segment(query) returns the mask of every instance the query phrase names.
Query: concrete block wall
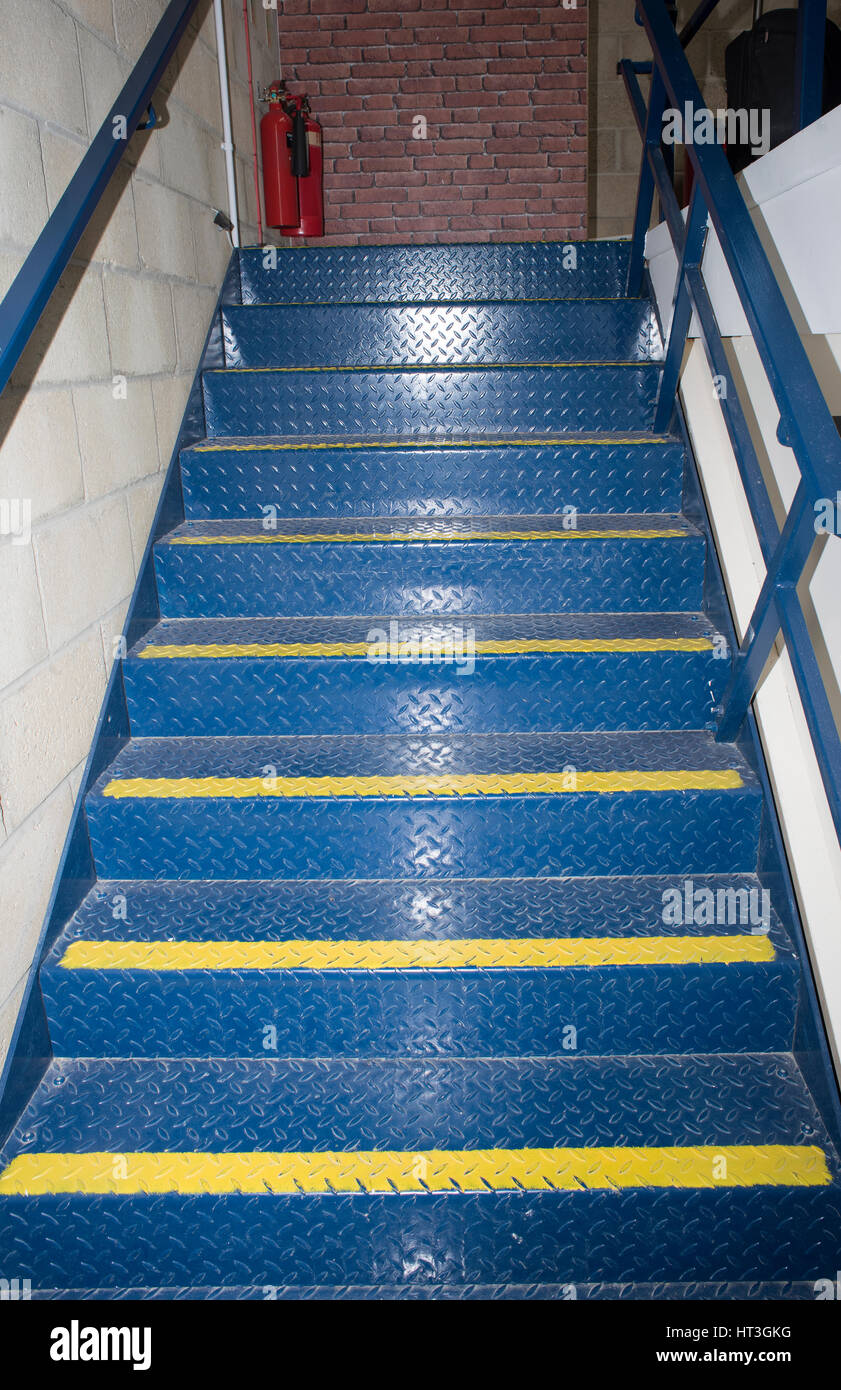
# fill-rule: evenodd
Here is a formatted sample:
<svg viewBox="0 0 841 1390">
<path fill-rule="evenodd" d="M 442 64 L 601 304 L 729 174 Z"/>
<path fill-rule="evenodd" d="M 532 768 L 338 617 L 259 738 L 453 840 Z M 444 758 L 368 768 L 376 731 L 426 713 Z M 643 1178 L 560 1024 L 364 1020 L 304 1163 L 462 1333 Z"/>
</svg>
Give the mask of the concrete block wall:
<svg viewBox="0 0 841 1390">
<path fill-rule="evenodd" d="M 281 22 L 284 76 L 293 92 L 307 91 L 324 130 L 326 243 L 344 244 L 410 241 L 471 241 L 574 238 L 586 235 L 586 70 L 587 0 L 416 0 L 283 0 Z"/>
<path fill-rule="evenodd" d="M 91 740 L 114 649 L 231 247 L 226 233 L 212 223 L 216 209 L 227 209 L 215 36 L 210 0 L 203 0 L 167 74 L 157 106 L 161 127 L 135 138 L 0 404 L 0 562 L 4 620 L 0 634 L 0 1061 L 8 1043 Z M 7 289 L 166 7 L 166 0 L 28 0 L 0 6 L 0 295 Z M 238 187 L 244 239 L 257 239 L 242 0 L 225 0 Z M 255 80 L 264 86 L 277 75 L 276 17 L 251 0 Z"/>
<path fill-rule="evenodd" d="M 622 236 L 631 234 L 641 156 L 641 142 L 622 81 L 615 70 L 620 59 L 648 60 L 652 53 L 644 30 L 634 22 L 635 0 L 590 0 L 589 120 L 591 135 L 591 152 L 588 175 L 589 236 L 601 237 Z M 753 0 L 720 0 L 686 51 L 706 104 L 713 110 L 727 106 L 724 72 L 724 50 L 738 34 L 752 27 Z M 678 28 L 682 27 L 697 7 L 697 0 L 678 0 Z M 828 17 L 841 26 L 841 0 L 828 0 Z M 797 7 L 797 0 L 769 0 L 764 11 Z"/>
</svg>

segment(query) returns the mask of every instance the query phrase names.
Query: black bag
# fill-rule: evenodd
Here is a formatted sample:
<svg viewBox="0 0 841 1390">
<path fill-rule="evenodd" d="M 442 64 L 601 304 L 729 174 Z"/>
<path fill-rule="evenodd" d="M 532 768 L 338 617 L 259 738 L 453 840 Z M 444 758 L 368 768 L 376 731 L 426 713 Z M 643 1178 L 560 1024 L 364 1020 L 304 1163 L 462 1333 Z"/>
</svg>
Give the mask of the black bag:
<svg viewBox="0 0 841 1390">
<path fill-rule="evenodd" d="M 760 17 L 755 6 L 753 29 L 737 36 L 725 49 L 725 74 L 728 109 L 770 111 L 770 149 L 775 147 L 794 134 L 795 76 L 798 18 L 797 9 L 776 10 Z M 827 20 L 824 57 L 823 113 L 841 104 L 841 29 Z M 728 159 L 735 173 L 741 170 L 755 157 L 749 144 L 728 145 Z"/>
</svg>

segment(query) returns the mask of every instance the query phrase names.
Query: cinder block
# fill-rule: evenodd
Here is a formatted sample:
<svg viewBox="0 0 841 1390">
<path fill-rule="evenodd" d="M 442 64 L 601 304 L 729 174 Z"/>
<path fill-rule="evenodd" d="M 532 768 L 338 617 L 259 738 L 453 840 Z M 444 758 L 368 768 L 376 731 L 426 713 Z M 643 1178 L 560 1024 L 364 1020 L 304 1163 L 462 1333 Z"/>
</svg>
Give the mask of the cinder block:
<svg viewBox="0 0 841 1390">
<path fill-rule="evenodd" d="M 51 651 L 57 651 L 113 608 L 133 590 L 134 574 L 128 517 L 124 498 L 119 496 L 78 509 L 37 529 L 33 540 L 43 603 L 48 644 Z"/>
<path fill-rule="evenodd" d="M 106 681 L 98 627 L 42 667 L 0 699 L 0 784 L 6 829 L 10 834 L 37 809 L 87 753 Z"/>
<path fill-rule="evenodd" d="M 121 51 L 126 54 L 132 65 L 136 62 L 167 7 L 167 0 L 144 0 L 140 4 L 135 0 L 113 0 L 114 20 L 116 27 L 117 44 Z"/>
<path fill-rule="evenodd" d="M 127 497 L 135 571 L 139 570 L 141 560 L 144 554 L 163 482 L 163 478 L 159 473 L 140 482 L 128 492 Z"/>
<path fill-rule="evenodd" d="M 92 500 L 132 485 L 139 479 L 158 471 L 158 457 L 154 406 L 149 379 L 132 377 L 126 382 L 125 395 L 115 398 L 111 383 L 102 382 L 76 388 L 73 392 L 87 499 Z"/>
<path fill-rule="evenodd" d="M 205 205 L 192 201 L 190 206 L 197 265 L 197 278 L 200 283 L 214 287 L 218 292 L 232 254 L 232 246 L 228 234 L 214 222 L 214 211 Z M 222 211 L 229 211 L 226 197 Z"/>
<path fill-rule="evenodd" d="M 78 503 L 84 498 L 81 463 L 71 391 L 68 387 L 30 391 L 8 390 L 0 400 L 0 498 L 27 500 L 32 522 Z"/>
<path fill-rule="evenodd" d="M 0 646 L 0 691 L 45 657 L 47 650 L 46 637 L 32 541 L 25 545 L 12 544 L 8 538 L 0 542 L 0 590 L 3 594 L 5 611 L 14 614 L 14 621 L 4 624 L 3 642 Z"/>
<path fill-rule="evenodd" d="M 186 373 L 195 372 L 217 300 L 217 295 L 214 290 L 181 284 L 172 284 L 172 295 L 176 325 L 179 371 Z"/>
<path fill-rule="evenodd" d="M 162 469 L 168 466 L 177 439 L 193 378 L 192 372 L 155 379 L 152 384 L 159 458 L 159 465 Z"/>
<path fill-rule="evenodd" d="M 3 191 L 0 200 L 0 236 L 4 241 L 22 245 L 28 251 L 42 229 L 48 215 L 46 190 L 41 158 L 38 127 L 34 120 L 9 108 L 0 108 L 0 187 Z"/>
<path fill-rule="evenodd" d="M 191 41 L 180 58 L 178 74 L 172 87 L 171 95 L 198 117 L 216 130 L 221 131 L 221 110 L 217 59 L 201 44 Z M 178 119 L 173 110 L 170 118 Z"/>
<path fill-rule="evenodd" d="M 173 371 L 176 363 L 176 347 L 170 288 L 168 283 L 150 278 L 117 272 L 106 272 L 104 278 L 104 292 L 113 367 L 113 372 L 127 376 L 156 374 Z"/>
<path fill-rule="evenodd" d="M 81 28 L 78 32 L 78 39 L 89 133 L 92 137 L 99 129 L 119 95 L 131 70 L 131 63 L 119 56 L 99 38 Z"/>
<path fill-rule="evenodd" d="M 26 978 L 17 981 L 12 987 L 4 1002 L 0 1006 L 0 1068 L 4 1065 L 5 1059 L 8 1053 L 25 991 Z M 2 827 L 0 827 L 0 839 L 2 839 Z"/>
<path fill-rule="evenodd" d="M 81 258 L 134 269 L 138 264 L 138 250 L 130 166 L 124 162 L 117 170 L 78 245 L 75 255 Z M 50 212 L 54 209 L 83 157 L 87 145 L 51 130 L 41 130 L 42 150 Z"/>
<path fill-rule="evenodd" d="M 128 600 L 124 600 L 102 618 L 99 625 L 106 673 L 109 673 L 115 659 L 121 654 L 118 648 L 119 638 L 125 638 L 125 622 L 128 606 Z"/>
<path fill-rule="evenodd" d="M 46 384 L 94 379 L 110 376 L 111 371 L 108 338 L 103 301 L 102 281 L 100 268 L 71 265 L 64 273 L 22 357 L 13 377 L 14 384 L 23 387 L 35 382 Z"/>
<path fill-rule="evenodd" d="M 65 6 L 85 24 L 114 40 L 115 34 L 112 5 L 112 0 L 64 0 Z"/>
<path fill-rule="evenodd" d="M 27 4 L 6 4 L 0 7 L 0 52 L 3 56 L 3 85 L 6 98 L 23 109 L 36 110 L 40 117 L 83 135 L 87 130 L 81 73 L 76 42 L 76 26 L 68 14 L 51 0 L 27 0 Z"/>
<path fill-rule="evenodd" d="M 212 203 L 218 207 L 225 196 L 225 173 L 224 156 L 218 136 L 212 134 L 185 111 L 173 111 L 171 121 L 157 135 L 162 163 L 162 176 L 164 183 L 205 203 Z"/>
<path fill-rule="evenodd" d="M 138 177 L 133 185 L 141 266 L 190 280 L 196 279 L 196 259 L 193 241 L 192 204 L 186 196 L 159 183 L 150 183 Z"/>
</svg>

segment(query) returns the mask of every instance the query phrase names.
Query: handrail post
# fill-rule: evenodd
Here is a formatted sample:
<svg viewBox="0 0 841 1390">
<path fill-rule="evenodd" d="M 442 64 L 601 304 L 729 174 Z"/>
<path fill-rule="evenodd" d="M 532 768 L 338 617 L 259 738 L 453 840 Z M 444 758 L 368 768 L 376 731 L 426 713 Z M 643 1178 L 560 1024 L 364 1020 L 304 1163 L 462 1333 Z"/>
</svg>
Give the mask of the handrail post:
<svg viewBox="0 0 841 1390">
<path fill-rule="evenodd" d="M 655 67 L 652 73 L 647 117 L 643 145 L 641 166 L 634 220 L 634 226 L 627 282 L 627 294 L 632 297 L 638 296 L 642 286 L 645 262 L 645 241 L 652 213 L 655 182 L 649 156 L 652 147 L 659 149 L 662 135 L 662 119 L 666 101 L 666 90 L 659 70 Z"/>
<path fill-rule="evenodd" d="M 706 235 L 707 215 L 702 195 L 696 183 L 693 187 L 688 213 L 686 233 L 675 282 L 667 348 L 658 394 L 653 427 L 655 433 L 664 433 L 669 425 L 677 392 L 684 350 L 692 315 L 692 304 L 686 272 L 691 268 L 700 268 Z"/>
<path fill-rule="evenodd" d="M 799 0 L 795 69 L 794 131 L 800 130 L 817 120 L 823 112 L 824 55 L 827 0 Z"/>
<path fill-rule="evenodd" d="M 802 479 L 799 484 L 777 547 L 770 563 L 748 627 L 734 662 L 732 678 L 722 701 L 722 713 L 716 735 L 717 741 L 730 742 L 735 738 L 745 718 L 752 698 L 781 626 L 776 600 L 778 590 L 795 590 L 815 540 L 815 514 L 806 485 Z"/>
</svg>

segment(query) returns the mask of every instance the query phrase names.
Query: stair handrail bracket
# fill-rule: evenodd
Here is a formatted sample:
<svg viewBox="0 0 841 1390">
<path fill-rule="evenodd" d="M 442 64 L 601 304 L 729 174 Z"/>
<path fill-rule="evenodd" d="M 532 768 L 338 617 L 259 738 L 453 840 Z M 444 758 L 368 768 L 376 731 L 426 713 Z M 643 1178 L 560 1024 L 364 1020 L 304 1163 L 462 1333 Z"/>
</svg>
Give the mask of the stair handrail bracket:
<svg viewBox="0 0 841 1390">
<path fill-rule="evenodd" d="M 653 50 L 649 63 L 622 61 L 618 64 L 644 144 L 629 265 L 628 293 L 639 294 L 645 274 L 645 244 L 656 191 L 679 263 L 654 428 L 666 429 L 676 404 L 681 365 L 694 310 L 706 356 L 714 375 L 723 375 L 728 390 L 719 400 L 766 566 L 764 581 L 735 659 L 731 681 L 722 702 L 717 737 L 724 742 L 735 738 L 742 726 L 775 643 L 783 636 L 799 691 L 835 828 L 841 841 L 841 740 L 797 588 L 819 533 L 818 510 L 841 492 L 841 438 L 721 143 L 692 142 L 684 146 L 695 177 L 686 220 L 678 204 L 662 145 L 663 116 L 667 109 L 696 112 L 708 110 L 663 0 L 637 0 L 637 13 Z M 778 439 L 793 450 L 801 480 L 781 532 L 776 522 L 771 497 L 756 456 L 701 267 L 707 223 L 713 226 L 780 413 Z M 638 76 L 651 73 L 647 104 Z M 841 534 L 836 508 L 835 534 Z"/>
<path fill-rule="evenodd" d="M 26 346 L 136 130 L 151 127 L 157 122 L 151 102 L 176 48 L 198 4 L 198 0 L 171 0 L 139 59 L 88 148 L 70 182 L 27 257 L 0 306 L 0 394 L 4 390 Z"/>
</svg>

